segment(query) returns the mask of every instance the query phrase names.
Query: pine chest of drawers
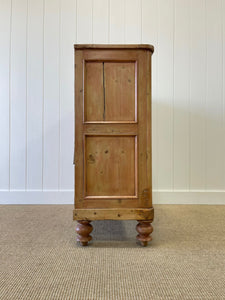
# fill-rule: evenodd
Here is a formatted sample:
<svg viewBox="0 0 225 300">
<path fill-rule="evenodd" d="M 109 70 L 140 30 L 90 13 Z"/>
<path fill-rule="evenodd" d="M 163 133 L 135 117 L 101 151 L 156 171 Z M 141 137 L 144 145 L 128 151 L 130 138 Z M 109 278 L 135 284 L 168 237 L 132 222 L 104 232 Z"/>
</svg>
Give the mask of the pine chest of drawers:
<svg viewBox="0 0 225 300">
<path fill-rule="evenodd" d="M 137 220 L 137 239 L 144 247 L 151 239 L 151 234 L 153 229 L 151 225 L 154 215 L 154 210 L 152 206 L 151 153 L 151 56 L 154 50 L 153 46 L 149 45 L 75 45 L 75 153 L 74 157 L 75 171 L 75 201 L 73 215 L 73 219 L 78 221 L 77 229 L 77 241 L 86 246 L 91 239 L 92 225 L 89 223 L 93 220 Z"/>
</svg>

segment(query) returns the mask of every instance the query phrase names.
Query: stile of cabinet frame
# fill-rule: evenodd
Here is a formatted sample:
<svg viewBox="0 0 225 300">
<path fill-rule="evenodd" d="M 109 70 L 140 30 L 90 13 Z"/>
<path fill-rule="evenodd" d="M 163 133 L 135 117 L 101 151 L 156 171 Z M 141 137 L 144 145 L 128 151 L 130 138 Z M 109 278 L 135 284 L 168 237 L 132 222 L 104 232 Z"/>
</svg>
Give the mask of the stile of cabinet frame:
<svg viewBox="0 0 225 300">
<path fill-rule="evenodd" d="M 149 45 L 74 45 L 75 51 L 75 151 L 74 155 L 75 173 L 75 197 L 73 215 L 73 219 L 81 221 L 104 220 L 140 220 L 152 222 L 154 217 L 154 210 L 152 206 L 152 164 L 151 135 L 151 56 L 154 50 L 153 46 Z M 134 63 L 135 69 L 135 109 L 135 113 L 134 120 L 87 120 L 86 115 L 86 80 L 85 76 L 86 72 L 86 64 L 91 62 L 118 63 Z M 135 162 L 134 170 L 135 186 L 133 195 L 86 195 L 86 185 L 87 159 L 85 151 L 85 145 L 88 137 L 108 137 L 134 137 L 134 152 Z M 105 71 L 103 63 L 103 73 Z"/>
</svg>

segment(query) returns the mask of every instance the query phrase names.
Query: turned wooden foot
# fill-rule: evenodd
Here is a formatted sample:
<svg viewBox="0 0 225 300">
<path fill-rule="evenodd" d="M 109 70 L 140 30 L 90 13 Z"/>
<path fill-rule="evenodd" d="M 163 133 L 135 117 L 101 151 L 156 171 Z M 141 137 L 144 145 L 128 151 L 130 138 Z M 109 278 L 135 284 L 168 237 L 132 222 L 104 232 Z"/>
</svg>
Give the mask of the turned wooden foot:
<svg viewBox="0 0 225 300">
<path fill-rule="evenodd" d="M 92 236 L 90 235 L 91 231 L 92 233 L 93 227 L 90 223 L 92 221 L 81 220 L 76 222 L 78 222 L 78 223 L 76 227 L 77 237 L 77 241 L 83 246 L 87 246 L 89 241 L 91 241 L 92 240 Z"/>
<path fill-rule="evenodd" d="M 136 227 L 136 229 L 138 233 L 137 237 L 136 237 L 138 241 L 139 241 L 142 246 L 147 246 L 148 242 L 152 240 L 152 238 L 150 234 L 153 232 L 153 228 L 150 221 L 137 221 L 139 222 Z"/>
</svg>

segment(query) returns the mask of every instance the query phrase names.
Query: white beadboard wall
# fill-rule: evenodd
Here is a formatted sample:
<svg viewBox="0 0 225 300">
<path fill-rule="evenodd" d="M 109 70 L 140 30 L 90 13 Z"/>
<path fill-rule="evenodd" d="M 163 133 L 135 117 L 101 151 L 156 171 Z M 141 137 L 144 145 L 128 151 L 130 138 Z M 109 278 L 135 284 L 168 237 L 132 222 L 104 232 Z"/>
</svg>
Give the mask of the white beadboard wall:
<svg viewBox="0 0 225 300">
<path fill-rule="evenodd" d="M 155 52 L 152 58 L 153 157 L 153 203 L 178 203 L 225 204 L 225 0 L 38 0 L 0 0 L 0 204 L 26 204 L 73 203 L 74 172 L 73 167 L 74 123 L 74 74 L 73 43 L 149 43 L 155 45 Z"/>
</svg>

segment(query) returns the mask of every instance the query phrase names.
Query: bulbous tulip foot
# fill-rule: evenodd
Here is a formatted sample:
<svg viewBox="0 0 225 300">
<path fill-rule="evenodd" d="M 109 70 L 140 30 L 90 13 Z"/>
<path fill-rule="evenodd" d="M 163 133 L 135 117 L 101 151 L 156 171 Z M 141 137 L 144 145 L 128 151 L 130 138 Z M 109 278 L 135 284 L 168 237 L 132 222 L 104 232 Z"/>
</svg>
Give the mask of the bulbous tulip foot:
<svg viewBox="0 0 225 300">
<path fill-rule="evenodd" d="M 93 240 L 92 239 L 92 236 L 90 235 L 91 231 L 92 233 L 93 227 L 90 223 L 92 221 L 83 220 L 79 220 L 77 225 L 76 227 L 77 237 L 77 241 L 83 246 L 87 246 L 89 241 Z"/>
<path fill-rule="evenodd" d="M 138 233 L 137 237 L 136 237 L 138 241 L 141 245 L 145 247 L 152 239 L 151 234 L 153 232 L 153 228 L 150 221 L 137 221 L 139 222 L 136 227 L 136 229 Z"/>
</svg>

